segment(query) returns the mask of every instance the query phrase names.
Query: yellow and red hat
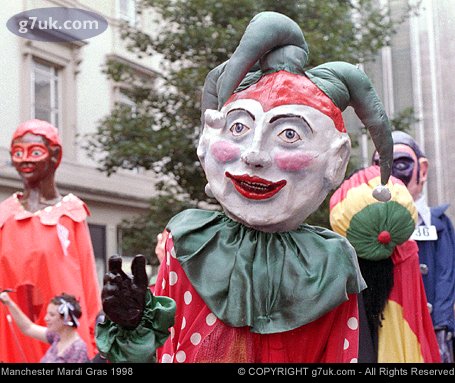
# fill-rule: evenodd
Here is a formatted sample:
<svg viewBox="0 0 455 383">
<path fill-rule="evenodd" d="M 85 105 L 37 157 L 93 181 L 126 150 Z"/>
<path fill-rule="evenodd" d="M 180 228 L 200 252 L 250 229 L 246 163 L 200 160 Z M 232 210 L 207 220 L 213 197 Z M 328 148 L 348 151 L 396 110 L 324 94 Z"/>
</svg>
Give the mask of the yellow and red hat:
<svg viewBox="0 0 455 383">
<path fill-rule="evenodd" d="M 391 199 L 386 202 L 378 202 L 372 195 L 372 190 L 380 184 L 380 170 L 378 166 L 371 166 L 355 173 L 348 179 L 343 182 L 330 199 L 330 222 L 332 229 L 341 235 L 346 237 L 356 250 L 358 257 L 375 261 L 388 258 L 392 253 L 395 246 L 403 243 L 410 238 L 417 222 L 417 212 L 411 195 L 404 184 L 397 178 L 391 176 L 387 185 L 391 193 Z"/>
</svg>

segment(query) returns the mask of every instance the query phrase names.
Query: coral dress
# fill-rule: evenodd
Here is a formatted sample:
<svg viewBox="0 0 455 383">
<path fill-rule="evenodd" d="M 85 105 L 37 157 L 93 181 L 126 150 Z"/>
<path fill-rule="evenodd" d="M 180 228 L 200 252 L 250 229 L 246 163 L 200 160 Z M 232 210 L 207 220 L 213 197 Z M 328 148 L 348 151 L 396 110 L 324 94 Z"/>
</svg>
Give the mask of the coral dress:
<svg viewBox="0 0 455 383">
<path fill-rule="evenodd" d="M 85 204 L 78 198 L 70 193 L 57 204 L 33 213 L 25 210 L 20 202 L 21 194 L 17 193 L 0 203 L 0 289 L 10 288 L 15 291 L 9 295 L 29 317 L 35 323 L 45 326 L 44 319 L 49 301 L 55 296 L 63 292 L 73 295 L 79 300 L 82 310 L 78 332 L 87 345 L 89 356 L 93 356 L 95 351 L 94 330 L 96 316 L 101 308 L 98 282 L 92 245 L 86 219 L 89 212 Z M 32 338 L 23 335 L 13 321 L 8 321 L 9 313 L 5 305 L 0 305 L 0 362 L 39 362 L 49 346 Z"/>
</svg>

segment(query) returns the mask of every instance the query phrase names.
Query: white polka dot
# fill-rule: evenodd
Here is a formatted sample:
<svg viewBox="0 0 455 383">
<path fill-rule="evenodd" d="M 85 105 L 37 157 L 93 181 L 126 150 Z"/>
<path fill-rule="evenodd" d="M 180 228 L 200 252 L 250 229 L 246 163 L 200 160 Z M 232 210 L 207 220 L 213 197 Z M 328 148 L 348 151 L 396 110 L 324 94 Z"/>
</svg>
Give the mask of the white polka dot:
<svg viewBox="0 0 455 383">
<path fill-rule="evenodd" d="M 193 333 L 190 338 L 191 343 L 196 346 L 197 345 L 201 342 L 201 337 L 200 333 Z"/>
<path fill-rule="evenodd" d="M 347 326 L 352 330 L 356 330 L 358 327 L 358 321 L 356 317 L 350 317 L 347 322 Z"/>
<path fill-rule="evenodd" d="M 176 328 L 172 327 L 168 330 L 170 331 L 170 335 L 171 339 L 174 339 L 175 335 L 175 329 Z"/>
<path fill-rule="evenodd" d="M 358 363 L 358 359 L 356 358 L 354 358 L 350 360 L 350 363 Z"/>
<path fill-rule="evenodd" d="M 169 266 L 170 264 L 170 253 L 168 252 L 166 252 L 166 265 Z"/>
<path fill-rule="evenodd" d="M 345 337 L 344 341 L 343 350 L 347 350 L 349 347 L 349 342 Z"/>
<path fill-rule="evenodd" d="M 184 316 L 182 319 L 181 329 L 184 329 L 186 326 L 186 319 Z"/>
<path fill-rule="evenodd" d="M 171 271 L 169 275 L 169 282 L 170 286 L 172 286 L 176 284 L 178 280 L 178 276 L 176 272 L 172 271 Z"/>
<path fill-rule="evenodd" d="M 169 354 L 165 353 L 164 355 L 163 353 L 162 359 L 162 363 L 172 363 L 172 356 Z"/>
<path fill-rule="evenodd" d="M 171 252 L 170 252 L 172 257 L 175 258 L 176 258 L 175 248 L 173 247 L 172 246 Z"/>
<path fill-rule="evenodd" d="M 215 323 L 217 318 L 216 317 L 213 313 L 211 313 L 207 315 L 206 320 L 207 325 L 211 326 Z"/>
<path fill-rule="evenodd" d="M 184 294 L 184 300 L 187 305 L 189 305 L 191 303 L 192 299 L 192 295 L 190 291 L 186 291 Z"/>
<path fill-rule="evenodd" d="M 186 360 L 186 355 L 184 351 L 178 351 L 176 354 L 176 358 L 177 362 L 182 363 Z"/>
<path fill-rule="evenodd" d="M 164 290 L 166 286 L 166 281 L 163 277 L 162 284 L 162 289 Z"/>
</svg>

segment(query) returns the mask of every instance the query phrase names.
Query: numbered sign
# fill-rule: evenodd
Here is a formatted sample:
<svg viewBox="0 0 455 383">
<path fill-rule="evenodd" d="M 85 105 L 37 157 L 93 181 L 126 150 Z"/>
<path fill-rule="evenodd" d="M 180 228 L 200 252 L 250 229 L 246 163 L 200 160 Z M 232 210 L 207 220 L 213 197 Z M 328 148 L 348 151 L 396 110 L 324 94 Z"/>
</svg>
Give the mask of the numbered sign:
<svg viewBox="0 0 455 383">
<path fill-rule="evenodd" d="M 435 226 L 434 225 L 426 226 L 420 225 L 422 226 L 417 226 L 412 235 L 410 239 L 418 241 L 433 241 L 438 239 L 437 231 Z"/>
</svg>

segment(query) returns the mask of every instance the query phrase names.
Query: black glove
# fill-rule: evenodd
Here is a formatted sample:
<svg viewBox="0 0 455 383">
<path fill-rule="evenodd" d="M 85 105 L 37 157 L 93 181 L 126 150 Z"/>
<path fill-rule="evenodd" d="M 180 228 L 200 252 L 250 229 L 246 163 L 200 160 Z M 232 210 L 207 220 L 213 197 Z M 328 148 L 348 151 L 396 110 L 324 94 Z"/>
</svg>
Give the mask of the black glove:
<svg viewBox="0 0 455 383">
<path fill-rule="evenodd" d="M 133 260 L 131 268 L 132 272 L 132 277 L 125 274 L 122 269 L 122 260 L 120 256 L 116 255 L 109 258 L 108 265 L 109 269 L 104 278 L 104 284 L 102 292 L 102 298 L 103 310 L 110 320 L 127 329 L 134 329 L 141 321 L 145 305 L 145 296 L 148 289 L 148 279 L 145 268 L 146 262 L 144 255 L 136 255 Z"/>
</svg>

